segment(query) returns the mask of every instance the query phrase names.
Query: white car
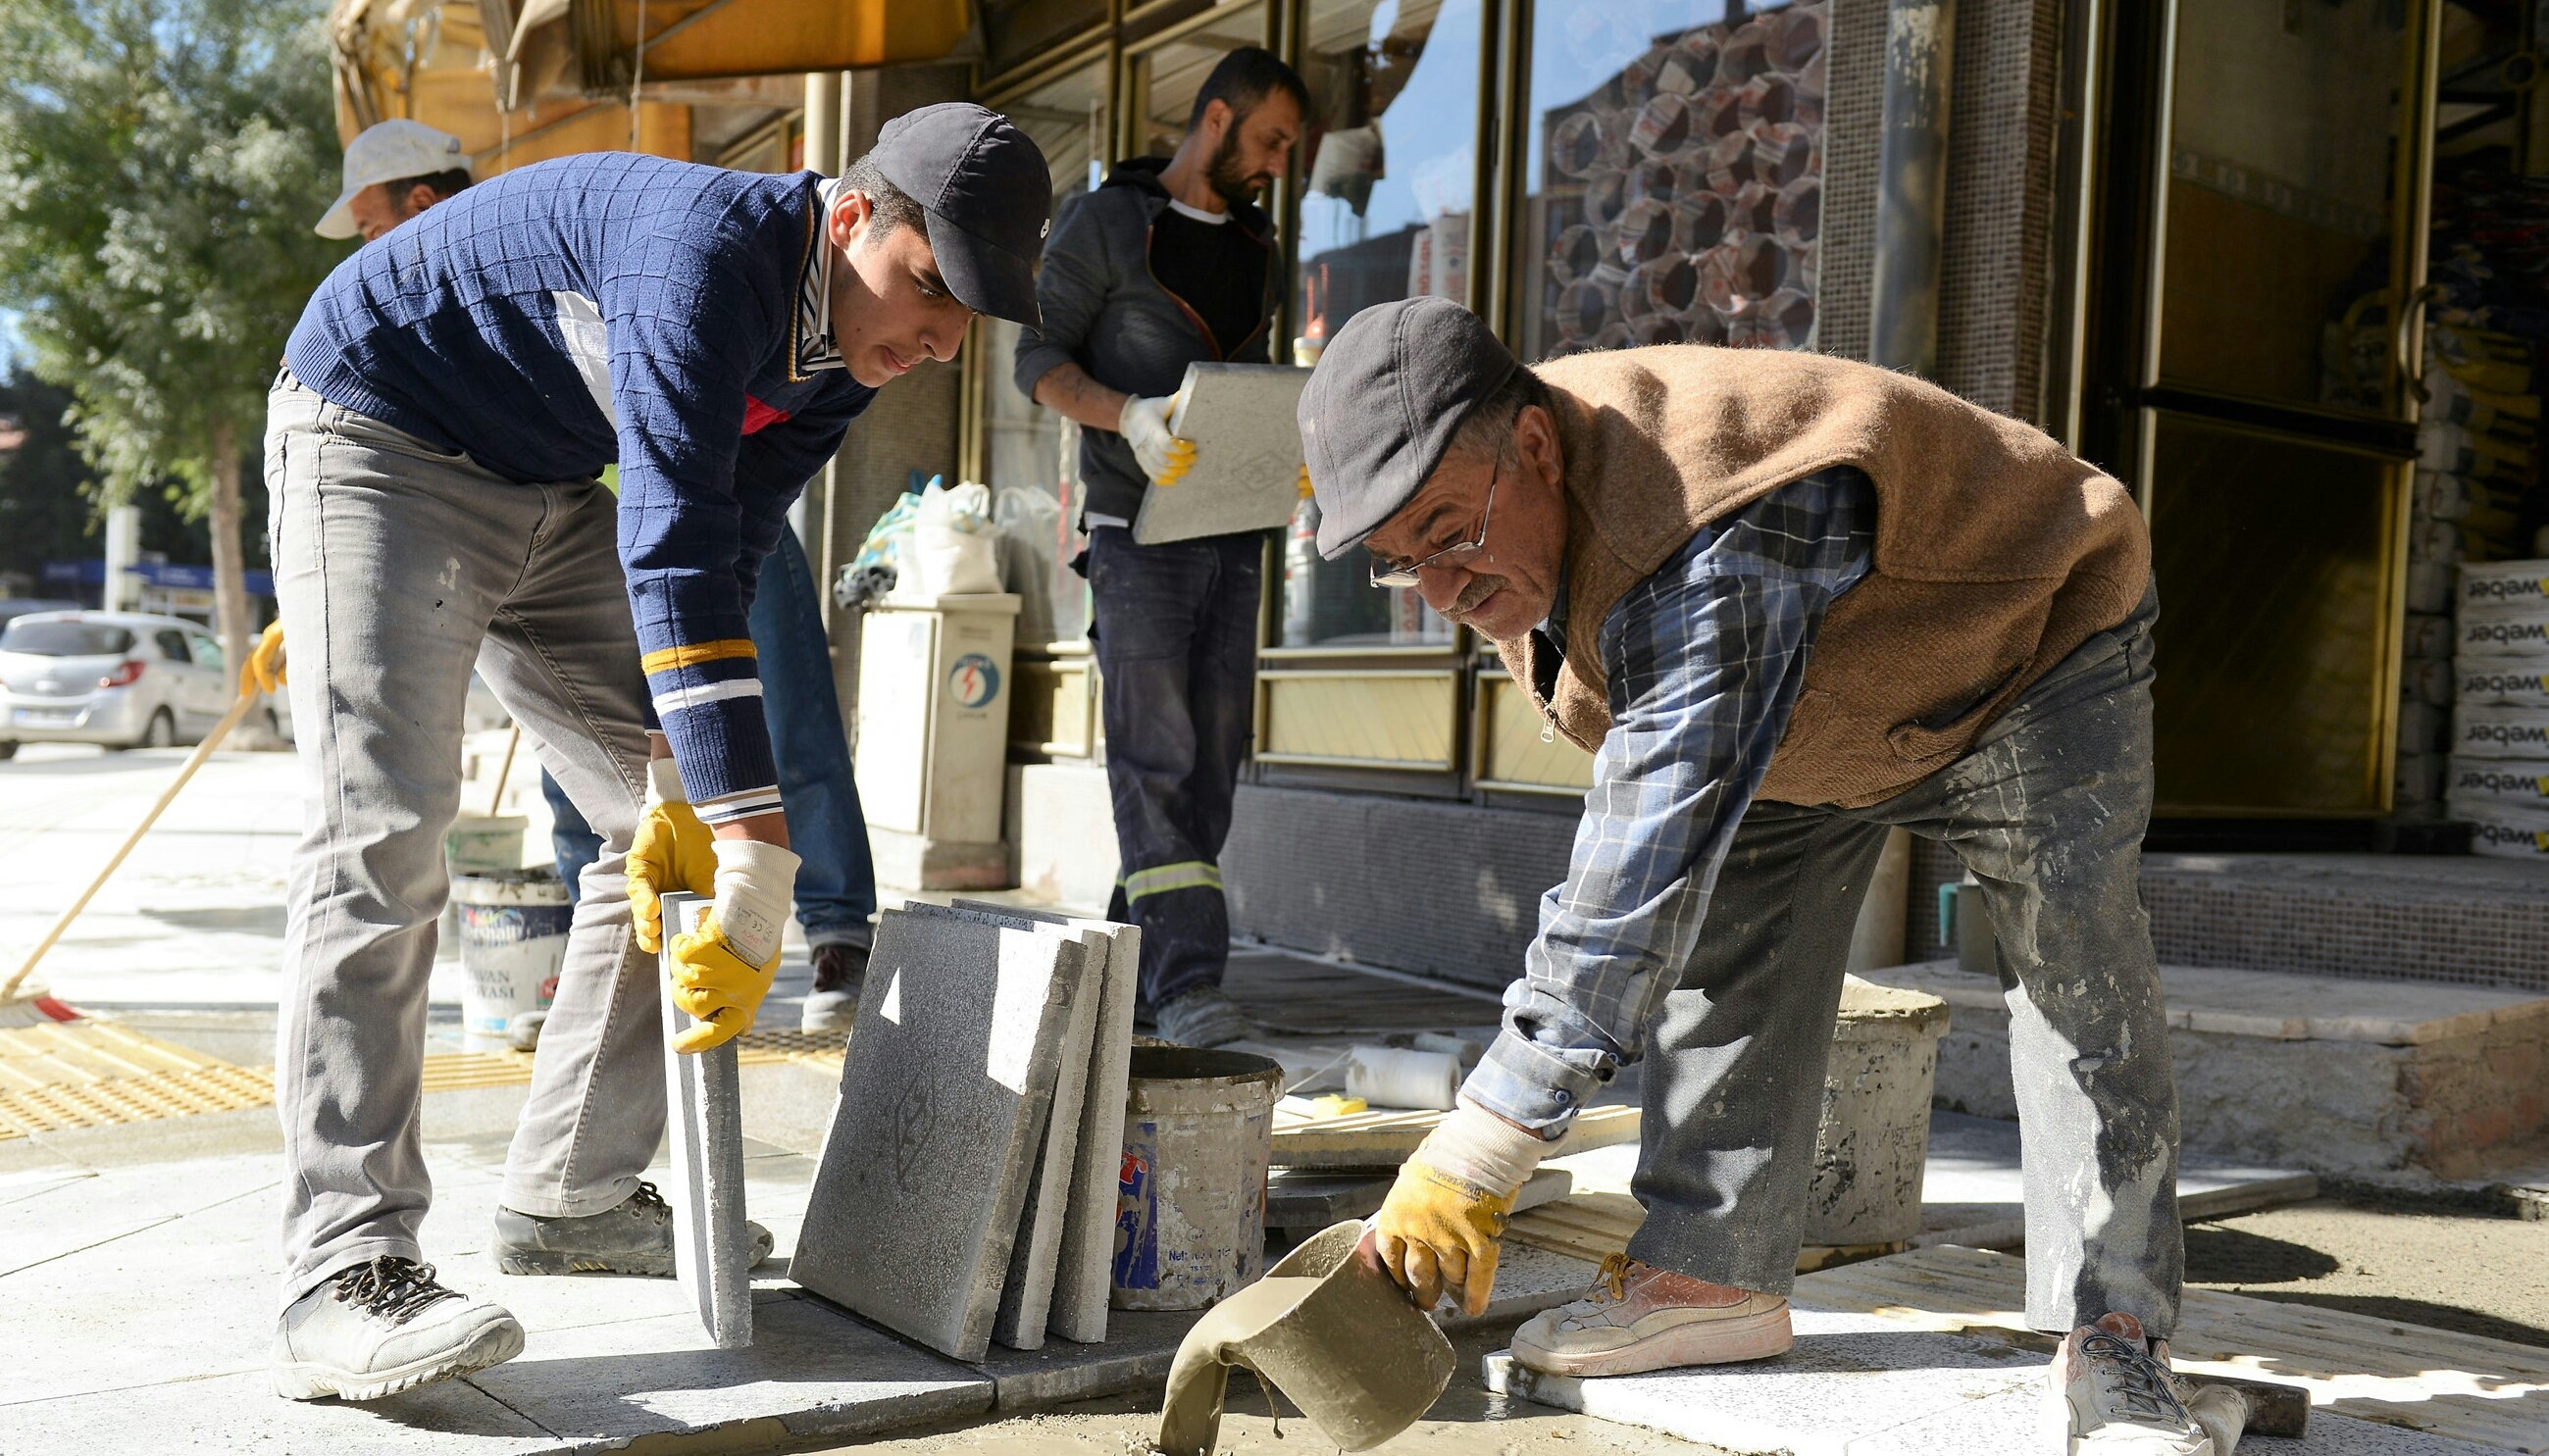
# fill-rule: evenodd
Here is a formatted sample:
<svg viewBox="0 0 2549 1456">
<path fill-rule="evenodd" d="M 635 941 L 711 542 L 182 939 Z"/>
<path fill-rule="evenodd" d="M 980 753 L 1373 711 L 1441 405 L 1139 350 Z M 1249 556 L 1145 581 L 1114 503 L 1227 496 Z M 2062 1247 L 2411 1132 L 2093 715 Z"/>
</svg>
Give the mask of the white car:
<svg viewBox="0 0 2549 1456">
<path fill-rule="evenodd" d="M 232 687 L 219 643 L 203 627 L 183 619 L 139 613 L 80 610 L 36 613 L 14 617 L 0 633 L 0 758 L 12 757 L 23 742 L 92 743 L 114 749 L 197 742 L 215 726 L 230 706 Z"/>
</svg>

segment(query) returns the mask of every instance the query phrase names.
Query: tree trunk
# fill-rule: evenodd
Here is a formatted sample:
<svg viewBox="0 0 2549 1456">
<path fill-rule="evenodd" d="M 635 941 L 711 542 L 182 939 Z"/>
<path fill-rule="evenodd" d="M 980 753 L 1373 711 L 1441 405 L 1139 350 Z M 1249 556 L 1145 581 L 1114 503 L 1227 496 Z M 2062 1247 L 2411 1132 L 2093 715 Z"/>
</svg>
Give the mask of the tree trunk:
<svg viewBox="0 0 2549 1456">
<path fill-rule="evenodd" d="M 209 523 L 216 592 L 216 626 L 234 690 L 237 687 L 253 640 L 250 605 L 245 584 L 241 518 L 242 512 L 238 455 L 234 426 L 227 417 L 212 422 L 212 489 Z M 244 724 L 240 737 L 252 744 L 261 741 L 263 721 L 260 715 L 253 724 Z"/>
</svg>

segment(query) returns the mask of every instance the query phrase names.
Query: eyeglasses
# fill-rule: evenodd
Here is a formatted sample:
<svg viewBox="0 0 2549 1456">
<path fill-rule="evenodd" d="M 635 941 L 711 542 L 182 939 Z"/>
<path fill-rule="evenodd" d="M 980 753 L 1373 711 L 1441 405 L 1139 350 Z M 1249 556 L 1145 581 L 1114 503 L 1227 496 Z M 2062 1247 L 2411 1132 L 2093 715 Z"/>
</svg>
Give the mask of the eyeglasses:
<svg viewBox="0 0 2549 1456">
<path fill-rule="evenodd" d="M 1494 494 L 1502 472 L 1500 460 L 1492 473 L 1476 535 L 1473 539 L 1439 550 L 1418 561 L 1408 562 L 1372 553 L 1369 581 L 1374 588 L 1405 589 L 1418 587 L 1420 580 L 1419 573 L 1426 569 L 1450 569 L 1475 559 L 1484 550 Z"/>
</svg>

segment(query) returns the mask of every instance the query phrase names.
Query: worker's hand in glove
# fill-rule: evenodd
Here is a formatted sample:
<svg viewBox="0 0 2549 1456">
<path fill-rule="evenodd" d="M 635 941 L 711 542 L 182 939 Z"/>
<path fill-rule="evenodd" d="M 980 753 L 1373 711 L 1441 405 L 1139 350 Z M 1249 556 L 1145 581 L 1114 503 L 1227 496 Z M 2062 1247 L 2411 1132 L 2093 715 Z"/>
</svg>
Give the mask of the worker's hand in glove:
<svg viewBox="0 0 2549 1456">
<path fill-rule="evenodd" d="M 283 629 L 279 620 L 268 625 L 249 653 L 245 667 L 245 676 L 255 688 L 270 695 L 282 692 L 287 682 Z"/>
<path fill-rule="evenodd" d="M 715 839 L 714 904 L 700 920 L 696 931 L 673 935 L 673 1004 L 702 1023 L 682 1033 L 673 1044 L 678 1052 L 704 1051 L 750 1030 L 758 1007 L 771 986 L 780 956 L 783 931 L 790 916 L 799 856 L 778 846 L 742 839 Z"/>
<path fill-rule="evenodd" d="M 1483 1314 L 1491 1296 L 1501 1235 L 1518 1190 L 1532 1175 L 1547 1144 L 1538 1137 L 1464 1101 L 1434 1130 L 1404 1165 L 1373 1222 L 1373 1252 L 1382 1268 L 1409 1291 L 1419 1309 L 1430 1311 L 1448 1294 L 1472 1318 Z"/>
<path fill-rule="evenodd" d="M 626 861 L 627 889 L 638 947 L 650 954 L 660 953 L 664 944 L 660 900 L 665 893 L 713 894 L 716 869 L 712 836 L 690 804 L 673 759 L 657 758 L 648 762 L 649 788 L 642 815 Z"/>
<path fill-rule="evenodd" d="M 1154 484 L 1165 487 L 1175 485 L 1191 469 L 1195 454 L 1194 442 L 1172 435 L 1167 424 L 1177 403 L 1176 395 L 1158 397 L 1129 397 L 1119 415 L 1118 429 L 1134 452 L 1141 469 Z"/>
</svg>

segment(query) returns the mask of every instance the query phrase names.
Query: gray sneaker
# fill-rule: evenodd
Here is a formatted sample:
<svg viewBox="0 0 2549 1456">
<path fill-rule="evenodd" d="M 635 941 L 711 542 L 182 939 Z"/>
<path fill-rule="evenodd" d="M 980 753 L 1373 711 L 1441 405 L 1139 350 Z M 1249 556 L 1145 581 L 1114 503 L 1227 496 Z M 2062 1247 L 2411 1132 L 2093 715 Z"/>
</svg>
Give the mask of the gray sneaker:
<svg viewBox="0 0 2549 1456">
<path fill-rule="evenodd" d="M 340 1272 L 293 1303 L 280 1319 L 270 1369 L 271 1389 L 280 1398 L 305 1401 L 333 1396 L 348 1401 L 369 1401 L 492 1366 L 517 1356 L 524 1346 L 523 1328 L 508 1311 L 490 1301 L 471 1299 L 437 1283 L 432 1266 L 400 1257 L 383 1256 Z"/>
<path fill-rule="evenodd" d="M 1203 986 L 1178 996 L 1159 1008 L 1155 1019 L 1160 1039 L 1192 1047 L 1207 1048 L 1253 1038 L 1258 1034 L 1254 1022 L 1217 986 Z"/>
<path fill-rule="evenodd" d="M 670 1278 L 675 1272 L 673 1213 L 652 1183 L 643 1181 L 627 1199 L 610 1210 L 587 1216 L 544 1217 L 521 1214 L 500 1205 L 494 1221 L 496 1251 L 501 1272 L 518 1275 L 612 1273 Z M 771 1253 L 775 1240 L 759 1224 L 746 1224 L 752 1239 L 750 1264 L 758 1264 Z"/>
<path fill-rule="evenodd" d="M 813 987 L 802 1006 L 801 1031 L 807 1034 L 847 1033 L 852 1030 L 870 955 L 868 948 L 844 943 L 816 947 L 811 955 L 814 973 Z"/>
</svg>

